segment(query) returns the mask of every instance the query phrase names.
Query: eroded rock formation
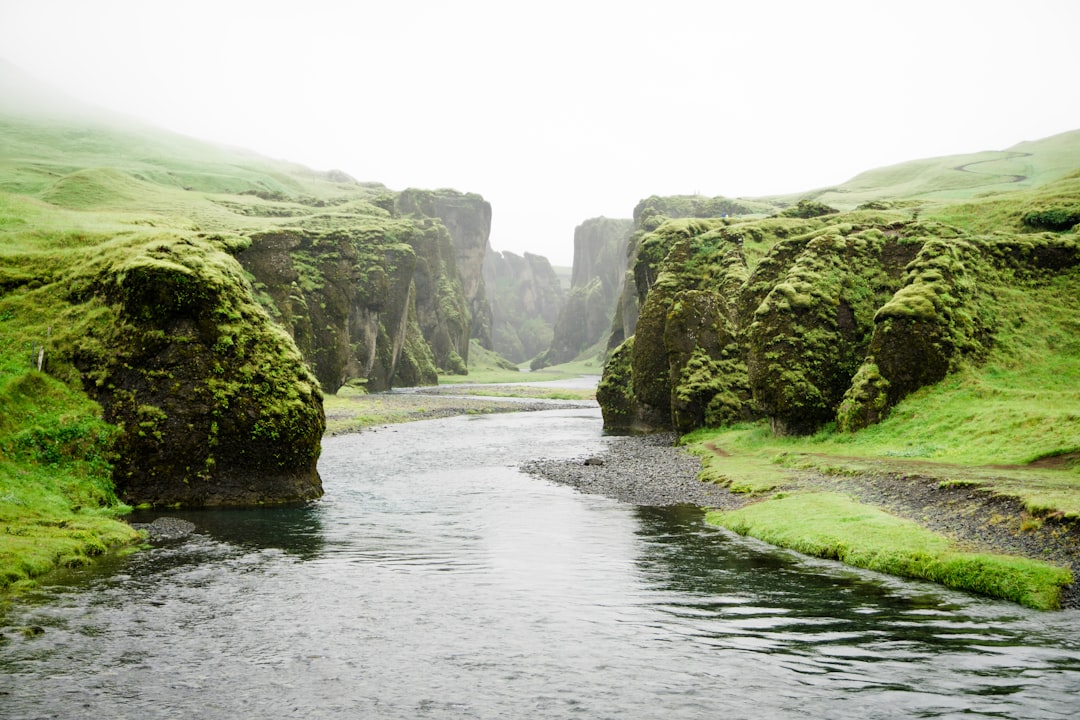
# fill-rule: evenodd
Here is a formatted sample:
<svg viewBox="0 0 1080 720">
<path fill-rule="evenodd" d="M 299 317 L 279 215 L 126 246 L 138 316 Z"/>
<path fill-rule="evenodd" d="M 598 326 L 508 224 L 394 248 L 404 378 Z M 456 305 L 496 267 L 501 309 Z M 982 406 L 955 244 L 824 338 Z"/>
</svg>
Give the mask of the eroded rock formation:
<svg viewBox="0 0 1080 720">
<path fill-rule="evenodd" d="M 119 497 L 130 504 L 207 506 L 264 504 L 307 500 L 323 494 L 316 466 L 324 424 L 321 394 L 318 383 L 291 340 L 255 302 L 240 265 L 220 247 L 207 240 L 175 241 L 171 239 L 148 245 L 96 268 L 91 264 L 66 280 L 64 290 L 86 326 L 56 341 L 53 365 L 77 368 L 87 393 L 101 404 L 105 419 L 120 429 L 115 448 L 113 477 Z"/>
<path fill-rule="evenodd" d="M 484 280 L 483 266 L 488 252 L 492 213 L 491 205 L 477 194 L 445 189 L 433 191 L 410 189 L 400 193 L 396 201 L 397 212 L 402 215 L 435 218 L 448 230 L 452 243 L 455 274 L 460 283 L 470 321 L 465 334 L 464 343 L 460 345 L 452 337 L 454 351 L 467 363 L 469 338 L 475 338 L 486 348 L 491 348 L 492 313 Z M 444 258 L 444 264 L 450 265 L 450 258 Z"/>
<path fill-rule="evenodd" d="M 978 237 L 941 223 L 921 222 L 902 212 L 859 211 L 840 215 L 816 213 L 808 217 L 780 216 L 757 221 L 669 220 L 639 238 L 632 271 L 640 310 L 634 335 L 614 350 L 597 394 L 608 428 L 689 430 L 766 417 L 777 434 L 807 434 L 834 420 L 842 429 L 855 430 L 883 419 L 896 403 L 919 388 L 942 379 L 965 358 L 977 361 L 994 340 L 993 288 L 1038 279 L 1080 264 L 1080 249 L 1074 237 L 1049 235 Z"/>
</svg>

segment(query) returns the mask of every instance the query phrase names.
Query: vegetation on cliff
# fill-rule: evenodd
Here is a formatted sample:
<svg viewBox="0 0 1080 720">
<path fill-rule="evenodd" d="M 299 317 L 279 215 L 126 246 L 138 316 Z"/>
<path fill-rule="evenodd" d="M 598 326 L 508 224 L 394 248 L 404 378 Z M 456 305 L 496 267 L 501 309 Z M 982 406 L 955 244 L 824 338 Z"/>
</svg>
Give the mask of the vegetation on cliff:
<svg viewBox="0 0 1080 720">
<path fill-rule="evenodd" d="M 176 136 L 57 99 L 46 113 L 19 107 L 17 95 L 7 95 L 0 121 L 0 369 L 0 518 L 0 585 L 15 583 L 135 537 L 112 517 L 134 505 L 245 505 L 309 500 L 322 492 L 316 467 L 324 425 L 322 393 L 348 383 L 376 387 L 437 382 L 437 366 L 463 372 L 472 318 L 457 271 L 450 229 L 437 217 L 400 211 L 395 194 L 379 184 L 359 183 L 340 171 L 322 172 Z M 439 190 L 460 200 L 455 221 L 467 225 L 470 211 L 491 219 L 482 198 Z"/>
<path fill-rule="evenodd" d="M 1022 220 L 1031 207 L 1068 207 L 1080 181 L 1073 176 L 1012 198 L 1013 232 L 1006 224 L 992 234 L 965 226 L 963 214 L 981 215 L 972 205 L 927 207 L 916 210 L 869 210 L 752 220 L 669 220 L 639 241 L 634 270 L 641 308 L 630 360 L 635 404 L 630 416 L 620 408 L 621 424 L 689 429 L 758 418 L 768 419 L 777 433 L 809 434 L 832 422 L 849 432 L 879 421 L 904 398 L 924 386 L 940 381 L 967 363 L 981 366 L 991 352 L 1008 353 L 1017 348 L 1015 326 L 1033 322 L 1055 308 L 1070 305 L 1080 258 L 1076 232 L 1034 232 Z M 1050 348 L 1041 359 L 1052 364 L 1059 353 Z M 1000 212 L 1001 197 L 988 202 Z"/>
<path fill-rule="evenodd" d="M 635 334 L 615 349 L 597 393 L 608 428 L 675 428 L 704 459 L 703 477 L 763 500 L 746 515 L 716 515 L 715 522 L 799 549 L 821 532 L 859 554 L 879 540 L 892 548 L 888 534 L 878 537 L 872 521 L 855 541 L 843 540 L 843 523 L 812 505 L 823 478 L 862 477 L 860 498 L 893 510 L 892 498 L 873 491 L 891 477 L 898 493 L 910 476 L 936 478 L 943 493 L 957 481 L 977 497 L 1016 498 L 990 520 L 1033 542 L 1068 536 L 1080 515 L 1077 487 L 1080 482 L 1080 345 L 1075 309 L 1080 293 L 1080 239 L 1074 215 L 1080 193 L 1080 160 L 1065 168 L 1060 158 L 1074 156 L 1080 132 L 1027 144 L 1028 176 L 991 191 L 963 158 L 921 163 L 922 185 L 906 166 L 866 174 L 894 181 L 876 199 L 869 185 L 819 192 L 800 198 L 769 198 L 775 209 L 767 216 L 678 219 L 657 216 L 652 231 L 640 230 L 630 260 L 626 293 L 637 315 Z M 1054 607 L 1073 576 L 1065 571 L 1038 569 L 1029 577 L 1011 562 L 970 565 L 983 580 L 1017 584 L 1013 589 L 985 587 L 977 577 L 965 577 L 898 556 L 871 567 L 963 586 L 1040 607 Z M 933 525 L 937 516 L 912 514 L 921 525 Z M 839 513 L 847 517 L 871 512 L 862 506 Z M 792 525 L 796 517 L 812 518 L 809 529 Z M 824 545 L 815 554 L 840 557 Z"/>
</svg>

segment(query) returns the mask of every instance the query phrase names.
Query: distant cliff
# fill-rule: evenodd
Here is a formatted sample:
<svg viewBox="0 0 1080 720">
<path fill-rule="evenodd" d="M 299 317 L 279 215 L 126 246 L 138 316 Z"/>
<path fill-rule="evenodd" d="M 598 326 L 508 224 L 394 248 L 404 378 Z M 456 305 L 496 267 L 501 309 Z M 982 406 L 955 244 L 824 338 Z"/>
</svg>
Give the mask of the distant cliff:
<svg viewBox="0 0 1080 720">
<path fill-rule="evenodd" d="M 533 362 L 534 369 L 573 360 L 605 337 L 611 327 L 613 315 L 619 295 L 625 264 L 627 242 L 634 223 L 630 220 L 599 217 L 587 220 L 575 229 L 574 242 L 574 258 L 571 285 L 566 301 L 555 323 L 551 343 L 545 353 Z"/>
<path fill-rule="evenodd" d="M 453 267 L 460 282 L 470 320 L 462 343 L 452 336 L 453 350 L 467 363 L 469 338 L 475 338 L 486 348 L 491 348 L 492 312 L 484 282 L 483 266 L 488 252 L 492 213 L 491 205 L 477 194 L 445 189 L 433 191 L 410 189 L 399 194 L 396 201 L 397 212 L 402 215 L 437 218 L 449 232 L 453 250 L 453 265 L 446 259 L 443 264 L 448 273 Z"/>
<path fill-rule="evenodd" d="M 516 363 L 527 361 L 548 348 L 552 339 L 552 330 L 564 301 L 564 294 L 559 280 L 547 258 L 529 253 L 520 256 L 509 252 L 496 253 L 490 249 L 484 267 L 485 283 L 492 312 L 492 349 L 504 357 Z"/>
</svg>

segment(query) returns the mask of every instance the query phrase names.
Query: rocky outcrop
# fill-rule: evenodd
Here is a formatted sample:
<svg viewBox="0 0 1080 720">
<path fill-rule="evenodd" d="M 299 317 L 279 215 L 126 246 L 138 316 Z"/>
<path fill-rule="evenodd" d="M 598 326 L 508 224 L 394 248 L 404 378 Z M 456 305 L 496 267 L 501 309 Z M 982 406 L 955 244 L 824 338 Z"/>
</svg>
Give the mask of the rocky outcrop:
<svg viewBox="0 0 1080 720">
<path fill-rule="evenodd" d="M 663 260 L 667 247 L 657 248 L 655 244 L 647 255 L 639 260 L 643 241 L 669 220 L 689 218 L 707 219 L 733 218 L 755 213 L 771 213 L 776 208 L 760 202 L 719 197 L 694 196 L 651 196 L 640 201 L 634 208 L 632 228 L 627 242 L 622 267 L 623 271 L 607 347 L 609 352 L 635 333 L 639 313 L 645 294 L 655 279 L 659 262 Z"/>
<path fill-rule="evenodd" d="M 1074 237 L 981 238 L 939 223 L 919 222 L 899 213 L 860 211 L 842 215 L 822 214 L 741 222 L 726 220 L 669 220 L 639 239 L 633 272 L 641 308 L 635 334 L 612 354 L 598 392 L 607 428 L 688 430 L 766 417 L 777 434 L 807 434 L 834 420 L 842 429 L 855 430 L 883 419 L 891 407 L 916 389 L 941 380 L 965 358 L 978 360 L 993 341 L 992 288 L 1080 265 L 1080 250 Z"/>
<path fill-rule="evenodd" d="M 254 276 L 259 291 L 281 325 L 289 332 L 305 358 L 309 361 L 323 389 L 334 394 L 345 383 L 360 381 L 373 391 L 391 388 L 399 374 L 414 384 L 436 384 L 435 360 L 426 343 L 416 344 L 421 331 L 414 307 L 417 292 L 413 277 L 421 276 L 426 291 L 432 286 L 427 256 L 420 270 L 416 246 L 426 250 L 432 243 L 411 223 L 374 217 L 356 221 L 351 229 L 323 231 L 296 229 L 276 230 L 252 234 L 250 246 L 239 255 L 244 268 Z"/>
<path fill-rule="evenodd" d="M 360 383 L 373 392 L 401 386 L 437 384 L 437 371 L 466 374 L 470 333 L 476 326 L 470 304 L 481 315 L 483 332 L 490 336 L 490 306 L 486 297 L 469 299 L 465 287 L 483 296 L 482 259 L 476 253 L 486 249 L 491 207 L 479 196 L 448 191 L 408 190 L 396 196 L 387 194 L 357 211 L 324 217 L 302 226 L 252 233 L 250 246 L 239 258 L 255 279 L 259 297 L 294 339 L 328 393 L 347 383 Z"/>
<path fill-rule="evenodd" d="M 434 191 L 428 190 L 409 189 L 400 193 L 395 202 L 398 215 L 437 218 L 450 234 L 453 250 L 453 262 L 465 301 L 470 322 L 464 344 L 460 345 L 452 337 L 453 349 L 467 364 L 468 356 L 468 338 L 475 338 L 486 348 L 492 348 L 492 312 L 484 280 L 484 263 L 488 252 L 492 213 L 491 205 L 479 195 L 444 189 Z"/>
<path fill-rule="evenodd" d="M 550 348 L 533 362 L 533 369 L 571 361 L 603 339 L 609 330 L 622 282 L 628 236 L 632 228 L 632 220 L 599 217 L 587 220 L 575 229 L 574 244 L 574 258 L 571 287 L 564 305 L 554 326 Z"/>
<path fill-rule="evenodd" d="M 292 502 L 318 497 L 323 492 L 316 467 L 324 425 L 320 387 L 289 336 L 274 324 L 254 300 L 241 266 L 212 240 L 169 238 L 86 264 L 67 277 L 59 291 L 76 310 L 68 332 L 54 341 L 52 371 L 63 377 L 65 366 L 78 372 L 86 392 L 101 404 L 105 420 L 119 428 L 112 476 L 120 499 L 130 504 L 206 506 Z"/>
<path fill-rule="evenodd" d="M 485 282 L 492 311 L 492 350 L 515 363 L 527 361 L 549 347 L 553 333 L 552 329 L 564 302 L 564 294 L 559 280 L 547 258 L 529 253 L 520 256 L 509 252 L 489 252 L 484 267 Z"/>
</svg>

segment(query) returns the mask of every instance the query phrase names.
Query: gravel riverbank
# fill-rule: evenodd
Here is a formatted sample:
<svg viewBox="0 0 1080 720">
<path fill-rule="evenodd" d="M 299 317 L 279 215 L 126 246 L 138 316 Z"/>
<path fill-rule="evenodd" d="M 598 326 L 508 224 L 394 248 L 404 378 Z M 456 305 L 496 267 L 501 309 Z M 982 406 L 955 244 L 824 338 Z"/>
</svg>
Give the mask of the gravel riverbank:
<svg viewBox="0 0 1080 720">
<path fill-rule="evenodd" d="M 1080 581 L 1080 526 L 1050 518 L 1034 523 L 1016 500 L 983 492 L 976 488 L 943 484 L 941 479 L 922 475 L 884 475 L 832 476 L 810 474 L 798 477 L 796 484 L 803 489 L 842 492 L 955 539 L 965 549 L 1024 556 L 1068 567 Z M 752 500 L 696 478 L 701 461 L 673 445 L 673 434 L 609 438 L 607 451 L 595 457 L 569 460 L 534 460 L 524 464 L 522 470 L 551 481 L 632 504 L 658 506 L 688 504 L 717 509 L 735 509 Z M 1065 608 L 1080 609 L 1080 588 L 1076 582 L 1066 590 L 1062 603 Z"/>
<path fill-rule="evenodd" d="M 699 459 L 674 446 L 675 434 L 663 433 L 646 436 L 619 436 L 608 438 L 608 451 L 595 457 L 567 461 L 539 459 L 523 464 L 522 470 L 560 484 L 570 485 L 583 492 L 601 495 L 632 504 L 658 506 L 686 504 L 715 508 L 736 508 L 746 503 L 745 498 L 734 494 L 719 486 L 699 481 L 697 477 L 701 464 Z"/>
</svg>

